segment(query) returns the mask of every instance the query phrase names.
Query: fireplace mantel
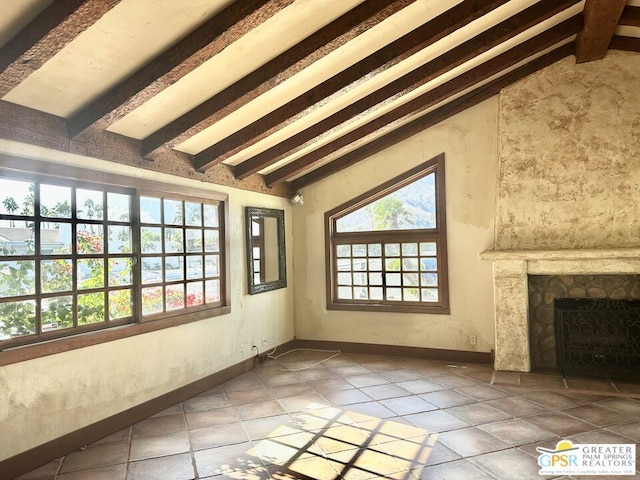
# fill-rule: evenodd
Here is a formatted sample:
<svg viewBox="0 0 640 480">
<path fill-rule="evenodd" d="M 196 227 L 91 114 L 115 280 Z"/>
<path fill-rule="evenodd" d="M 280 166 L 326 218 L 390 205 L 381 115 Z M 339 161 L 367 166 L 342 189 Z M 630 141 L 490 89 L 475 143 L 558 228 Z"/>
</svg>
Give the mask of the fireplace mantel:
<svg viewBox="0 0 640 480">
<path fill-rule="evenodd" d="M 618 274 L 640 274 L 640 248 L 609 248 L 607 249 L 566 249 L 544 250 L 491 250 L 480 253 L 479 258 L 493 262 L 494 307 L 495 311 L 495 369 L 500 370 L 520 371 L 525 372 L 530 371 L 529 330 L 528 321 L 528 275 L 595 275 Z"/>
</svg>

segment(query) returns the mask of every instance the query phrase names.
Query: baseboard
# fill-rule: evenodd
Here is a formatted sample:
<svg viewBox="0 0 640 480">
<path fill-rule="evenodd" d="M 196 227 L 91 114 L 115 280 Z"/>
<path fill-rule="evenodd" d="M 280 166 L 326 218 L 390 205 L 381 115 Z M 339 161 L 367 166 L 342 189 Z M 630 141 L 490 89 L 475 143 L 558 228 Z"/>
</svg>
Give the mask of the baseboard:
<svg viewBox="0 0 640 480">
<path fill-rule="evenodd" d="M 50 462 L 83 446 L 99 440 L 118 431 L 223 383 L 256 367 L 258 359 L 254 356 L 236 364 L 189 384 L 100 421 L 87 426 L 0 462 L 0 480 L 11 480 Z M 491 353 L 387 345 L 295 339 L 276 347 L 280 353 L 295 348 L 337 349 L 344 352 L 391 355 L 460 362 L 491 364 L 493 361 Z"/>
<path fill-rule="evenodd" d="M 361 343 L 296 339 L 294 344 L 298 348 L 307 348 L 330 349 L 340 350 L 344 352 L 401 356 L 455 362 L 489 364 L 493 364 L 493 357 L 491 352 L 481 352 L 453 350 L 390 345 Z"/>
<path fill-rule="evenodd" d="M 121 430 L 126 427 L 145 419 L 174 405 L 206 391 L 255 368 L 257 360 L 255 356 L 196 381 L 119 413 L 9 458 L 0 462 L 0 480 L 11 480 L 35 469 L 88 444 L 92 443 Z M 284 351 L 293 348 L 293 340 L 279 346 L 278 349 Z"/>
</svg>

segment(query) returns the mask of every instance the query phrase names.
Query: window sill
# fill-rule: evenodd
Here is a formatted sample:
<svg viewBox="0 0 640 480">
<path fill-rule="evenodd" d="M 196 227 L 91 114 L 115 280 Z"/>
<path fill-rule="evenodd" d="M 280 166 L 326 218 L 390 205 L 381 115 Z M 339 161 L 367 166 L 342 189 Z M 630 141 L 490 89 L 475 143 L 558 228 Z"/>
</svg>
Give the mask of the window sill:
<svg viewBox="0 0 640 480">
<path fill-rule="evenodd" d="M 406 313 L 430 314 L 439 315 L 450 315 L 450 308 L 447 306 L 428 306 L 406 305 L 382 305 L 337 303 L 333 303 L 331 304 L 327 304 L 327 310 L 363 311 L 368 312 L 383 312 Z"/>
<path fill-rule="evenodd" d="M 148 322 L 131 324 L 55 339 L 40 343 L 8 348 L 0 352 L 0 366 L 21 362 L 99 344 L 182 325 L 205 319 L 231 313 L 231 306 L 224 306 L 214 309 L 193 312 Z"/>
</svg>

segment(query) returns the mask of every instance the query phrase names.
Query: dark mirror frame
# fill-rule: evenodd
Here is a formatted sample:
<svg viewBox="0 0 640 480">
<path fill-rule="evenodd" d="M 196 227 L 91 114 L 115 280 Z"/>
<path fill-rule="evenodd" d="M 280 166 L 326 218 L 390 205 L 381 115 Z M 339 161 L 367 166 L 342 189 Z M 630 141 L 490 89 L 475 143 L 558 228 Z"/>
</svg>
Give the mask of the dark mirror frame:
<svg viewBox="0 0 640 480">
<path fill-rule="evenodd" d="M 248 291 L 250 295 L 287 287 L 286 266 L 286 254 L 285 235 L 284 210 L 255 207 L 245 207 L 245 223 L 246 235 Z M 279 276 L 277 280 L 272 281 L 259 284 L 254 284 L 253 266 L 254 262 L 253 249 L 253 240 L 251 219 L 254 217 L 271 218 L 275 218 L 277 222 L 278 269 Z"/>
</svg>

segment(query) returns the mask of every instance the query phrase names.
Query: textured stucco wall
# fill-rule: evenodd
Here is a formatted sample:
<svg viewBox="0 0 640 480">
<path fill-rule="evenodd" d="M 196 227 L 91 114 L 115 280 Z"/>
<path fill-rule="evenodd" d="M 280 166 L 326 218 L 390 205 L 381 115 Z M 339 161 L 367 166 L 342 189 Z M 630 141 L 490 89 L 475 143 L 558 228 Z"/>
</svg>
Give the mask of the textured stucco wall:
<svg viewBox="0 0 640 480">
<path fill-rule="evenodd" d="M 491 263 L 477 259 L 479 253 L 494 246 L 493 227 L 497 157 L 497 98 L 495 97 L 387 149 L 345 170 L 303 190 L 305 204 L 293 208 L 294 221 L 295 329 L 297 338 L 465 350 L 490 351 L 494 344 L 494 322 Z M 325 275 L 324 213 L 443 152 L 445 156 L 448 251 L 451 315 L 444 315 L 326 310 Z M 475 348 L 469 344 L 469 335 L 478 336 Z"/>
<path fill-rule="evenodd" d="M 499 166 L 496 220 L 496 248 L 511 249 L 627 247 L 640 245 L 640 88 L 640 54 L 610 51 L 604 60 L 576 65 L 574 57 L 567 58 L 504 89 L 500 96 L 499 125 Z"/>
<path fill-rule="evenodd" d="M 293 339 L 293 265 L 291 248 L 287 253 L 289 288 L 251 296 L 246 293 L 244 210 L 245 205 L 285 209 L 287 243 L 292 238 L 291 209 L 286 199 L 162 175 L 125 166 L 118 166 L 118 173 L 229 193 L 229 235 L 231 272 L 231 314 L 137 336 L 0 367 L 0 461 L 207 376 L 252 356 L 251 344 L 259 345 L 261 352 Z M 26 152 L 30 147 L 1 144 L 0 150 L 15 147 L 14 152 L 44 160 L 48 155 L 68 164 L 87 165 L 88 159 L 70 157 L 66 154 L 38 149 Z M 95 167 L 114 168 L 110 163 L 90 160 Z"/>
</svg>

